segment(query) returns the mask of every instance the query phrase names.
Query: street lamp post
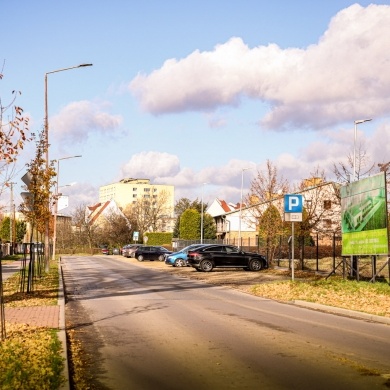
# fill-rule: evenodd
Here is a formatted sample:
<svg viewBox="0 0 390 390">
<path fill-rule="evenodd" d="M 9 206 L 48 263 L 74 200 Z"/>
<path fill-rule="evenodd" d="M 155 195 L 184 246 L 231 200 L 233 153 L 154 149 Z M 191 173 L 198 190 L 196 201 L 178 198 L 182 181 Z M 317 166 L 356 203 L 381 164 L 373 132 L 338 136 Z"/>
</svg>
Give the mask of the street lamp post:
<svg viewBox="0 0 390 390">
<path fill-rule="evenodd" d="M 203 183 L 202 185 L 202 189 L 201 206 L 201 244 L 203 244 L 203 224 L 204 212 L 203 207 L 204 209 L 203 198 L 203 191 L 204 185 L 206 185 L 209 183 Z"/>
<path fill-rule="evenodd" d="M 248 167 L 250 168 L 243 168 L 241 174 L 241 193 L 240 200 L 239 219 L 238 238 L 238 245 L 240 249 L 241 247 L 241 229 L 242 211 L 243 193 L 243 185 L 244 171 L 252 169 L 252 167 Z"/>
<path fill-rule="evenodd" d="M 353 182 L 355 182 L 356 178 L 356 150 L 357 130 L 357 125 L 366 122 L 373 120 L 371 119 L 363 119 L 359 120 L 355 120 L 354 123 L 354 139 L 353 160 Z M 351 259 L 351 278 L 355 273 L 358 277 L 357 272 L 358 264 L 358 260 L 357 256 L 352 255 L 350 261 Z"/>
<path fill-rule="evenodd" d="M 54 211 L 53 232 L 53 241 L 52 260 L 56 259 L 55 258 L 56 251 L 57 231 L 57 224 L 58 208 L 59 196 L 60 198 L 59 189 L 59 177 L 60 165 L 60 161 L 63 160 L 82 157 L 81 155 L 76 155 L 74 156 L 65 157 L 57 159 L 57 178 L 56 187 L 55 198 Z"/>
<path fill-rule="evenodd" d="M 360 120 L 355 120 L 354 123 L 354 140 L 353 159 L 353 181 L 357 180 L 356 179 L 356 149 L 357 131 L 357 125 L 366 122 L 373 120 L 371 119 L 364 119 Z"/>
<path fill-rule="evenodd" d="M 73 69 L 84 67 L 92 66 L 92 64 L 82 64 L 70 67 L 58 69 L 53 71 L 46 72 L 44 79 L 44 105 L 45 113 L 44 122 L 45 144 L 46 171 L 47 177 L 47 186 L 46 190 L 48 195 L 50 192 L 50 181 L 48 177 L 49 169 L 49 144 L 48 140 L 49 132 L 48 109 L 48 88 L 47 77 L 49 74 L 56 73 Z M 45 224 L 45 272 L 49 272 L 49 218 L 47 218 Z M 50 205 L 49 194 L 48 199 L 47 206 L 49 212 L 50 210 Z"/>
</svg>

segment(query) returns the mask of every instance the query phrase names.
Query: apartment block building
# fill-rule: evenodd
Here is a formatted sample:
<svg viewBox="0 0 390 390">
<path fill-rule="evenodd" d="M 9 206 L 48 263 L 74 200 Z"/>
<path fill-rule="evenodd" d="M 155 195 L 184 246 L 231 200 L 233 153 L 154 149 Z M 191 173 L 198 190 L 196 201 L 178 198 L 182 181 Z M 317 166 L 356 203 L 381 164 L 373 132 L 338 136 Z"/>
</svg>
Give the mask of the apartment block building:
<svg viewBox="0 0 390 390">
<path fill-rule="evenodd" d="M 124 208 L 128 205 L 136 203 L 139 199 L 147 199 L 152 202 L 163 194 L 166 199 L 167 207 L 173 210 L 174 204 L 174 186 L 168 185 L 151 184 L 149 179 L 143 179 L 125 178 L 116 183 L 106 185 L 99 188 L 99 202 L 103 203 L 107 201 L 114 200 L 119 207 Z"/>
<path fill-rule="evenodd" d="M 125 178 L 116 183 L 106 185 L 99 188 L 99 202 L 103 203 L 109 201 L 115 201 L 118 206 L 123 210 L 132 205 L 135 205 L 138 201 L 149 202 L 152 206 L 155 204 L 159 206 L 161 216 L 164 220 L 165 231 L 172 231 L 174 224 L 174 186 L 170 185 L 151 184 L 149 179 Z"/>
</svg>

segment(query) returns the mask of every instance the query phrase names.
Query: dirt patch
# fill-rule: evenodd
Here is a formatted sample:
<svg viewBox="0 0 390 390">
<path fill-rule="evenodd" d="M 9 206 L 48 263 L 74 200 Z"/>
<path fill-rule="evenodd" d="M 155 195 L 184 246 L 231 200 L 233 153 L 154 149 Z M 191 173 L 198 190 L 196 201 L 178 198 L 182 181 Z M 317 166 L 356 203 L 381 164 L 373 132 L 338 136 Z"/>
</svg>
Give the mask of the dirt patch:
<svg viewBox="0 0 390 390">
<path fill-rule="evenodd" d="M 241 290 L 248 292 L 250 286 L 274 281 L 289 280 L 291 279 L 291 272 L 284 269 L 269 269 L 256 272 L 252 272 L 244 270 L 241 268 L 216 268 L 211 271 L 213 272 L 199 272 L 191 267 L 175 267 L 167 265 L 163 262 L 155 261 L 146 261 L 140 262 L 135 259 L 121 259 L 118 255 L 118 260 L 122 260 L 143 267 L 154 269 L 159 271 L 173 274 L 177 276 L 206 282 L 211 284 L 225 286 Z"/>
</svg>

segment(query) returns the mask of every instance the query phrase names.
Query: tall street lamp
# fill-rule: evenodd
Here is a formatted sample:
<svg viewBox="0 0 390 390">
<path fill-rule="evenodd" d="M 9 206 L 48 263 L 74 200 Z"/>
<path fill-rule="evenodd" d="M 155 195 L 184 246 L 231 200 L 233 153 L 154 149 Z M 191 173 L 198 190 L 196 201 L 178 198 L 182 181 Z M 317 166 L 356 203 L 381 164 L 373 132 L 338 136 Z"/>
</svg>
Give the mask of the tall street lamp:
<svg viewBox="0 0 390 390">
<path fill-rule="evenodd" d="M 57 178 L 56 187 L 55 198 L 54 211 L 53 232 L 53 245 L 52 256 L 52 260 L 55 260 L 56 249 L 57 233 L 57 222 L 58 208 L 59 196 L 60 198 L 59 189 L 59 177 L 60 165 L 60 161 L 63 160 L 82 157 L 81 155 L 76 155 L 74 156 L 65 157 L 57 159 Z"/>
<path fill-rule="evenodd" d="M 356 149 L 357 131 L 357 125 L 366 122 L 373 120 L 371 119 L 363 119 L 359 120 L 355 120 L 354 123 L 354 141 L 353 160 L 353 181 L 357 180 L 356 179 Z"/>
<path fill-rule="evenodd" d="M 204 185 L 206 185 L 209 183 L 203 183 L 202 185 L 202 189 L 201 206 L 201 244 L 203 244 L 203 222 L 204 212 L 203 207 L 204 209 L 203 196 L 203 191 Z"/>
<path fill-rule="evenodd" d="M 366 122 L 373 120 L 371 119 L 363 119 L 359 120 L 355 120 L 354 123 L 354 140 L 353 161 L 353 182 L 355 182 L 356 178 L 356 150 L 357 130 L 357 125 Z M 351 261 L 351 273 L 350 271 L 351 277 L 352 277 L 356 271 L 358 266 L 358 262 L 357 257 L 352 255 L 350 259 Z"/>
<path fill-rule="evenodd" d="M 75 66 L 64 68 L 59 69 L 45 73 L 44 82 L 44 93 L 45 113 L 44 122 L 45 144 L 46 172 L 48 178 L 49 168 L 49 144 L 48 140 L 49 132 L 48 109 L 48 98 L 47 77 L 49 74 L 56 73 L 73 69 L 84 67 L 92 66 L 92 64 L 81 64 Z M 49 218 L 47 218 L 45 224 L 45 272 L 49 272 Z M 49 182 L 47 178 L 47 186 L 46 190 L 48 194 L 50 193 Z M 50 204 L 49 195 L 47 205 L 48 210 L 50 210 Z"/>
<path fill-rule="evenodd" d="M 239 219 L 238 238 L 238 245 L 240 249 L 241 247 L 241 229 L 242 211 L 243 193 L 243 183 L 244 173 L 247 169 L 248 170 L 252 169 L 252 167 L 247 167 L 249 168 L 243 168 L 241 174 L 241 193 L 240 202 Z"/>
</svg>

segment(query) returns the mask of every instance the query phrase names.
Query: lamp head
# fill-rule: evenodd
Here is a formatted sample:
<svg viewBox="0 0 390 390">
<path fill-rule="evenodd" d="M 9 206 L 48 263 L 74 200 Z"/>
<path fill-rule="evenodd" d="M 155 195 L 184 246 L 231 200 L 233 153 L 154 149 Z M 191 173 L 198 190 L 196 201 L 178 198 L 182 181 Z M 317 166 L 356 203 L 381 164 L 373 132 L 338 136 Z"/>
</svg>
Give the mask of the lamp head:
<svg viewBox="0 0 390 390">
<path fill-rule="evenodd" d="M 373 120 L 371 119 L 362 119 L 360 120 L 355 120 L 354 122 L 355 124 L 359 124 Z"/>
</svg>

